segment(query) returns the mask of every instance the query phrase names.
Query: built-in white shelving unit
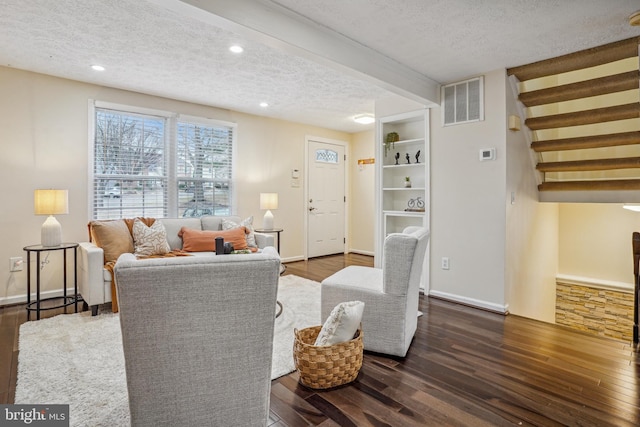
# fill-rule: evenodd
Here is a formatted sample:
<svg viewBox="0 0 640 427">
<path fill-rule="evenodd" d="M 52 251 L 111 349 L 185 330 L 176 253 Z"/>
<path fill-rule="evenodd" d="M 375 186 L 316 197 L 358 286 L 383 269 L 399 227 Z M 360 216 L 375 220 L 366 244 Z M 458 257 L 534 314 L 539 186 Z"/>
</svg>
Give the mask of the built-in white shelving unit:
<svg viewBox="0 0 640 427">
<path fill-rule="evenodd" d="M 384 239 L 388 234 L 401 231 L 408 226 L 421 226 L 429 228 L 430 193 L 429 188 L 429 118 L 427 108 L 415 111 L 379 118 L 377 124 L 376 173 L 377 181 L 377 231 L 375 263 L 377 267 L 382 267 L 382 248 Z M 388 133 L 396 132 L 399 140 L 394 142 L 385 155 L 385 143 Z M 423 288 L 428 289 L 429 250 L 427 253 L 423 278 Z M 405 187 L 405 177 L 409 177 L 411 187 Z"/>
</svg>

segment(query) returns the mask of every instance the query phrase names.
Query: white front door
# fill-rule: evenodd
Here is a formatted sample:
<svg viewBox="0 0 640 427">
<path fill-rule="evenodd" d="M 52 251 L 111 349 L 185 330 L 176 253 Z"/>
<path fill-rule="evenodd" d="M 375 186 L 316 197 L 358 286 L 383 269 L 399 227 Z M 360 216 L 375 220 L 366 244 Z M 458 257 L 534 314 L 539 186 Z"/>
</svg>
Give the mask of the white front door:
<svg viewBox="0 0 640 427">
<path fill-rule="evenodd" d="M 308 228 L 308 257 L 314 257 L 345 252 L 345 146 L 311 139 L 308 142 L 308 157 L 307 161 L 308 173 L 308 198 L 307 202 Z"/>
</svg>

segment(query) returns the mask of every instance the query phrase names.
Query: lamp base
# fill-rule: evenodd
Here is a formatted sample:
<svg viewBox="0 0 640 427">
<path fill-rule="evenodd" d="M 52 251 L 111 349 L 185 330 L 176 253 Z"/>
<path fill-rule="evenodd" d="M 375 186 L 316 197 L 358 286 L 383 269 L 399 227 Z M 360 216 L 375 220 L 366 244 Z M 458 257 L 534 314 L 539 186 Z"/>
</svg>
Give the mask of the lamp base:
<svg viewBox="0 0 640 427">
<path fill-rule="evenodd" d="M 47 247 L 59 246 L 62 242 L 62 233 L 60 224 L 53 215 L 50 215 L 45 221 L 42 226 L 41 231 L 41 245 Z"/>
<path fill-rule="evenodd" d="M 274 219 L 273 215 L 270 210 L 269 211 L 268 209 L 263 218 L 263 228 L 266 229 L 273 229 L 274 227 Z"/>
</svg>

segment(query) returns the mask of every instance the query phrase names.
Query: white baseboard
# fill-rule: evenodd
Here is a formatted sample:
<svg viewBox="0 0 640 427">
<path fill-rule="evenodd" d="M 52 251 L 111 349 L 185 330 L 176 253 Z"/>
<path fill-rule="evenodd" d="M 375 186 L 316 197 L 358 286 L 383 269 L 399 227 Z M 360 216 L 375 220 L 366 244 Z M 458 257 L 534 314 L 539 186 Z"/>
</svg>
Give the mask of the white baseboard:
<svg viewBox="0 0 640 427">
<path fill-rule="evenodd" d="M 301 256 L 297 256 L 295 257 L 281 258 L 281 262 L 283 263 L 299 261 L 303 261 L 305 257 Z"/>
<path fill-rule="evenodd" d="M 349 249 L 349 253 L 351 253 L 369 256 L 375 256 L 375 253 L 371 251 L 355 249 Z"/>
<path fill-rule="evenodd" d="M 0 306 L 5 306 L 9 305 L 22 304 L 27 302 L 27 294 L 25 294 L 8 297 L 0 297 Z M 41 291 L 40 295 L 41 299 L 51 298 L 56 297 L 63 297 L 63 289 L 47 291 Z M 73 295 L 73 288 L 67 288 L 67 296 Z M 36 294 L 32 292 L 31 299 L 32 302 L 36 300 Z"/>
<path fill-rule="evenodd" d="M 556 274 L 556 282 L 589 287 L 600 289 L 605 289 L 623 292 L 632 293 L 634 292 L 634 287 L 633 283 L 618 282 L 587 277 L 560 274 Z"/>
<path fill-rule="evenodd" d="M 508 314 L 508 304 L 502 305 L 490 302 L 448 293 L 434 290 L 430 290 L 428 295 L 438 298 L 471 306 L 495 312 L 502 314 Z"/>
</svg>

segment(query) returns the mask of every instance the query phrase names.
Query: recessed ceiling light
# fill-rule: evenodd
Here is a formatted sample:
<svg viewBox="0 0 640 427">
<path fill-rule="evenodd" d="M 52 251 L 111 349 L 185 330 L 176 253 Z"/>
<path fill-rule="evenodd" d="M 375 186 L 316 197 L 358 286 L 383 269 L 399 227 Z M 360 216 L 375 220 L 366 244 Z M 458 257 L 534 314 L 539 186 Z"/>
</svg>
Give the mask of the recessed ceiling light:
<svg viewBox="0 0 640 427">
<path fill-rule="evenodd" d="M 365 115 L 359 115 L 354 117 L 353 120 L 358 123 L 363 124 L 370 124 L 374 122 L 375 122 L 375 118 L 371 115 L 367 114 L 363 114 Z"/>
<path fill-rule="evenodd" d="M 92 65 L 91 68 L 96 71 L 104 71 L 105 69 L 106 68 L 100 65 Z"/>
<path fill-rule="evenodd" d="M 268 107 L 270 105 L 266 102 L 261 102 L 259 105 L 264 108 Z"/>
<path fill-rule="evenodd" d="M 229 47 L 229 50 L 234 53 L 242 53 L 244 50 L 242 46 L 237 45 L 233 45 Z"/>
</svg>

